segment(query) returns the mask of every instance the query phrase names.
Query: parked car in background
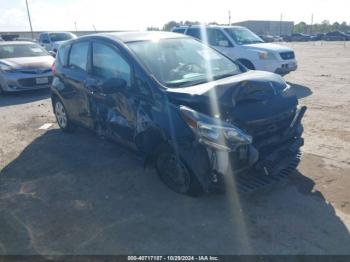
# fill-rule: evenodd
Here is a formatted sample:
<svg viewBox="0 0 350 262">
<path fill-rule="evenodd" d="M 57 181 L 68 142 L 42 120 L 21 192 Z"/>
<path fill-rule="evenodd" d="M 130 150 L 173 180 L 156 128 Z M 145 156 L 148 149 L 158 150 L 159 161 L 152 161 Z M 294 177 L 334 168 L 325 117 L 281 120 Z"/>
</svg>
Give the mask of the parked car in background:
<svg viewBox="0 0 350 262">
<path fill-rule="evenodd" d="M 300 33 L 294 33 L 290 36 L 289 41 L 304 42 L 309 41 L 311 40 L 311 36 L 306 34 Z"/>
<path fill-rule="evenodd" d="M 277 42 L 283 42 L 284 41 L 283 37 L 278 35 L 279 36 L 272 36 L 274 37 L 274 41 Z"/>
<path fill-rule="evenodd" d="M 70 131 L 77 124 L 90 128 L 99 134 L 124 144 L 137 152 L 143 157 L 146 165 L 154 165 L 162 181 L 171 189 L 179 193 L 193 195 L 220 190 L 225 180 L 223 176 L 241 176 L 245 179 L 254 178 L 251 183 L 247 182 L 240 184 L 237 177 L 236 187 L 250 189 L 286 175 L 296 167 L 300 156 L 299 149 L 303 144 L 301 120 L 306 109 L 305 107 L 297 108 L 298 101 L 283 78 L 273 73 L 258 71 L 249 71 L 240 64 L 233 61 L 214 49 L 188 36 L 166 32 L 122 32 L 87 36 L 76 39 L 62 45 L 59 49 L 53 69 L 54 77 L 51 90 L 53 108 L 58 124 L 63 131 Z"/>
<path fill-rule="evenodd" d="M 39 43 L 48 51 L 50 51 L 57 52 L 59 45 L 69 40 L 77 38 L 78 37 L 74 34 L 69 32 L 44 32 L 39 35 Z"/>
<path fill-rule="evenodd" d="M 25 37 L 16 37 L 18 38 L 14 38 L 13 41 L 19 41 L 32 42 L 37 43 L 38 41 L 34 39 Z"/>
<path fill-rule="evenodd" d="M 297 63 L 294 52 L 291 48 L 276 44 L 266 43 L 259 37 L 245 27 L 235 26 L 188 26 L 185 31 L 184 34 L 191 36 L 207 43 L 232 59 L 237 60 L 249 69 L 254 70 L 260 70 L 272 72 L 282 75 L 285 75 L 297 69 Z M 179 28 L 173 28 L 172 31 L 176 32 Z M 183 30 L 184 26 L 180 28 Z"/>
<path fill-rule="evenodd" d="M 19 36 L 18 34 L 6 33 L 7 34 L 2 34 L 1 37 L 4 41 L 13 41 L 14 39 L 19 37 Z"/>
<path fill-rule="evenodd" d="M 264 42 L 268 43 L 273 42 L 275 41 L 275 37 L 271 35 L 258 35 L 260 38 L 264 40 Z"/>
<path fill-rule="evenodd" d="M 311 37 L 311 41 L 319 41 L 324 40 L 325 34 L 326 33 L 319 33 L 315 35 L 312 35 Z"/>
<path fill-rule="evenodd" d="M 0 42 L 0 93 L 5 91 L 8 92 L 13 92 L 36 89 L 49 88 L 52 80 L 52 74 L 51 69 L 54 59 L 48 52 L 39 45 L 31 42 L 13 41 L 15 42 Z"/>
<path fill-rule="evenodd" d="M 334 32 L 329 32 L 324 36 L 324 40 L 329 41 L 343 41 L 350 40 L 350 37 L 344 33 L 339 31 L 332 31 Z"/>
</svg>

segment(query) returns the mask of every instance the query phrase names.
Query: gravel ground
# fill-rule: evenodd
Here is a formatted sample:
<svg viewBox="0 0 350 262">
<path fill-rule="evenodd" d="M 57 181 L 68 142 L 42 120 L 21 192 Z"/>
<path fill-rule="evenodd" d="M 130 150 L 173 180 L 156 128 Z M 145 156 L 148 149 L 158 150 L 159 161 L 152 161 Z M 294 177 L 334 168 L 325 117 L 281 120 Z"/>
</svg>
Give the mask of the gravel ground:
<svg viewBox="0 0 350 262">
<path fill-rule="evenodd" d="M 344 254 L 350 254 L 350 91 L 350 43 L 319 43 L 289 43 L 295 49 L 299 63 L 299 70 L 285 77 L 303 104 L 309 107 L 304 119 L 306 144 L 303 148 L 303 158 L 298 170 L 286 182 L 246 195 L 236 195 L 234 188 L 224 195 L 211 195 L 198 198 L 191 198 L 173 193 L 162 184 L 153 170 L 144 170 L 141 161 L 123 148 L 104 140 L 85 130 L 70 134 L 64 134 L 58 129 L 53 116 L 48 92 L 44 91 L 2 96 L 0 100 L 0 254 L 127 254 L 131 253 L 148 254 Z M 54 123 L 48 130 L 37 129 L 45 123 Z"/>
</svg>

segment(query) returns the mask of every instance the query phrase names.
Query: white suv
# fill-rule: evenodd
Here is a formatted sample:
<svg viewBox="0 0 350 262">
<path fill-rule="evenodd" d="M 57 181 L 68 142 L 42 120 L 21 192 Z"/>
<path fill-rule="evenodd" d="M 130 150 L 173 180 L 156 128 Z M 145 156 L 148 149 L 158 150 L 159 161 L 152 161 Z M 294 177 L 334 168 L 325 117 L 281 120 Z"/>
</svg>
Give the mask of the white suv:
<svg viewBox="0 0 350 262">
<path fill-rule="evenodd" d="M 185 34 L 196 38 L 207 43 L 229 57 L 240 62 L 249 69 L 273 72 L 281 75 L 285 75 L 297 69 L 297 63 L 293 49 L 278 44 L 266 43 L 259 37 L 245 27 L 235 26 L 205 26 L 195 25 L 193 26 L 186 26 L 176 27 L 172 29 L 172 32 Z"/>
</svg>

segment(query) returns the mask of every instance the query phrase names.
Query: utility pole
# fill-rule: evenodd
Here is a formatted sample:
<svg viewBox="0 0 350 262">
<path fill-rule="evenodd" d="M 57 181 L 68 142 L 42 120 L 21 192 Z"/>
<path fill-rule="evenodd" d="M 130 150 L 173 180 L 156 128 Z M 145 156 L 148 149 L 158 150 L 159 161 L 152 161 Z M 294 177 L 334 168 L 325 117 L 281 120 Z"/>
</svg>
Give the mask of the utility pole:
<svg viewBox="0 0 350 262">
<path fill-rule="evenodd" d="M 28 0 L 26 0 L 26 5 L 28 17 L 29 22 L 30 26 L 31 33 L 32 39 L 34 39 L 34 35 L 31 21 L 30 13 L 28 5 Z"/>
<path fill-rule="evenodd" d="M 312 35 L 313 29 L 313 25 L 314 15 L 312 12 L 311 18 L 311 22 L 310 31 L 310 35 Z"/>
<path fill-rule="evenodd" d="M 231 23 L 231 12 L 229 9 L 228 14 L 228 24 L 230 27 Z"/>
<path fill-rule="evenodd" d="M 95 32 L 97 32 L 95 25 L 93 23 L 92 27 L 93 26 Z"/>
<path fill-rule="evenodd" d="M 74 23 L 75 27 L 75 31 L 77 32 L 77 22 L 75 21 Z"/>
<path fill-rule="evenodd" d="M 282 33 L 282 25 L 283 15 L 281 12 L 280 19 L 280 32 L 279 34 L 281 37 Z"/>
</svg>

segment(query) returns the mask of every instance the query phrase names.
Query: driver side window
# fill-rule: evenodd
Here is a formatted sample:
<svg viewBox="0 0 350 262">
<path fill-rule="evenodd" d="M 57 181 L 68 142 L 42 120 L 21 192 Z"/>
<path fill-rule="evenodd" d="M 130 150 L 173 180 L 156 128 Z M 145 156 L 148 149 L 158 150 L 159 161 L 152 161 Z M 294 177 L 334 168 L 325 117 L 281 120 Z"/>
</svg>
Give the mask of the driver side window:
<svg viewBox="0 0 350 262">
<path fill-rule="evenodd" d="M 221 46 L 230 47 L 232 46 L 229 41 L 229 40 L 223 32 L 217 29 L 208 29 L 207 31 L 208 37 L 208 41 L 210 45 L 215 46 Z"/>
<path fill-rule="evenodd" d="M 105 79 L 118 78 L 122 79 L 126 81 L 128 87 L 132 86 L 131 85 L 131 68 L 129 64 L 125 60 L 116 50 L 111 47 L 107 45 L 102 43 L 94 42 L 92 52 L 93 52 L 92 57 L 92 68 L 93 74 L 97 76 Z"/>
</svg>

